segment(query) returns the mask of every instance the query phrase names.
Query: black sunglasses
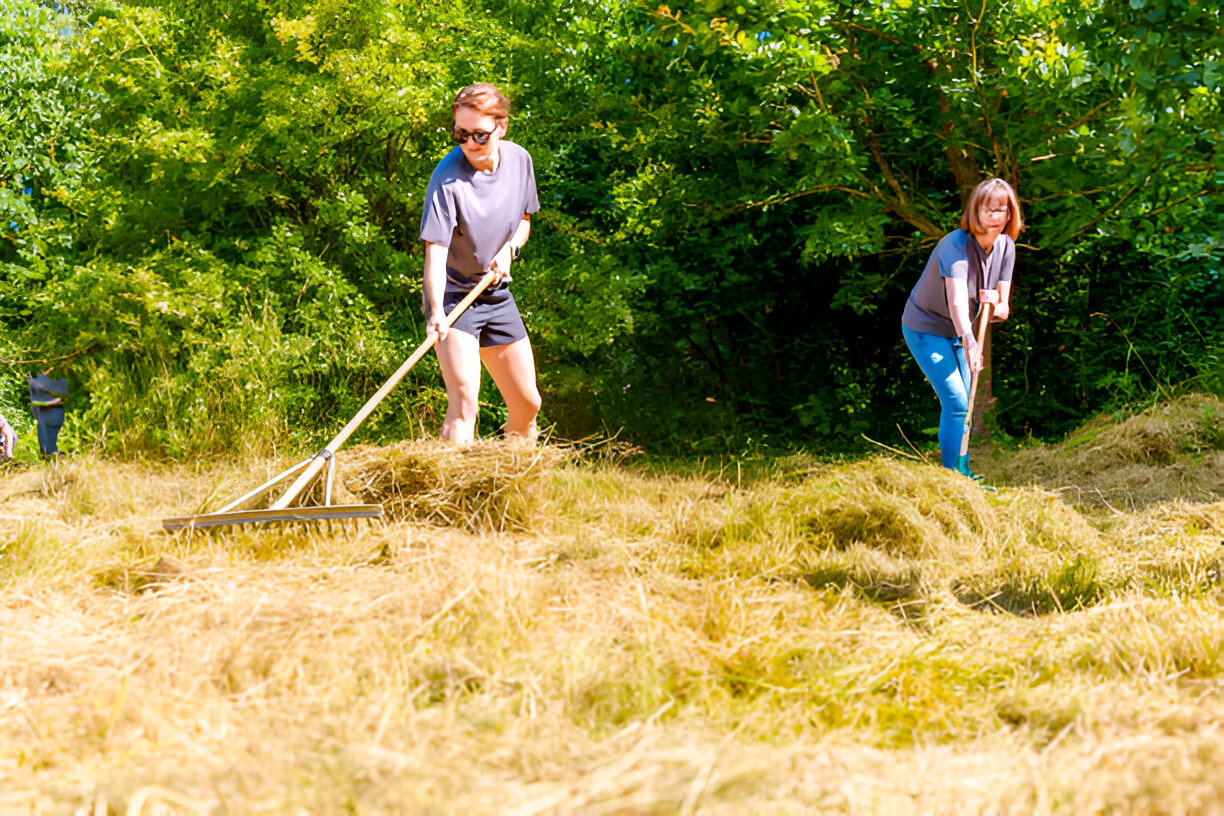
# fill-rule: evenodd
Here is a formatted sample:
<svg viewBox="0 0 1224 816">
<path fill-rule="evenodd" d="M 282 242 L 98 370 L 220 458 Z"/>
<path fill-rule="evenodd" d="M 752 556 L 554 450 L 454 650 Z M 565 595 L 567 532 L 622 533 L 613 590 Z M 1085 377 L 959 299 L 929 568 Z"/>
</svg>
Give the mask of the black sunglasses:
<svg viewBox="0 0 1224 816">
<path fill-rule="evenodd" d="M 458 127 L 453 127 L 453 138 L 459 144 L 463 144 L 467 142 L 470 137 L 477 145 L 483 146 L 487 143 L 493 132 L 479 130 L 470 132 Z"/>
</svg>

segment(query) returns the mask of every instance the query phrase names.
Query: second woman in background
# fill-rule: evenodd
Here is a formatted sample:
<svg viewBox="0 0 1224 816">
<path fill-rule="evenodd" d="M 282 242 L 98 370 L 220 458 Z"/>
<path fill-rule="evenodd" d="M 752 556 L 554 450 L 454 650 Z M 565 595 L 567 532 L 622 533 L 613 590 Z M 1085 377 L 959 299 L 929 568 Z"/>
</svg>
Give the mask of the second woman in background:
<svg viewBox="0 0 1224 816">
<path fill-rule="evenodd" d="M 992 318 L 1001 321 L 1009 317 L 1011 285 L 1015 258 L 1015 240 L 1023 226 L 1018 200 L 1011 186 L 997 177 L 977 184 L 965 205 L 959 227 L 939 241 L 909 297 L 902 318 L 903 335 L 910 350 L 938 396 L 942 408 L 938 433 L 942 466 L 957 470 L 969 399 L 971 372 L 982 370 L 982 352 L 972 332 L 972 321 L 979 308 L 979 291 L 996 289 L 1000 296 Z M 962 465 L 967 475 L 972 475 L 966 462 Z"/>
</svg>

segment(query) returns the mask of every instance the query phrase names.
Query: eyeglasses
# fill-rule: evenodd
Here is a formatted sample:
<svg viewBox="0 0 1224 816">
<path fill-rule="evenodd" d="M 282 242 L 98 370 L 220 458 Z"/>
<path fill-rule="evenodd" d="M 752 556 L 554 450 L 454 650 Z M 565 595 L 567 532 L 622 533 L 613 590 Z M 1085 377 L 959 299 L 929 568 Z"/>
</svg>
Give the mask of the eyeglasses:
<svg viewBox="0 0 1224 816">
<path fill-rule="evenodd" d="M 1011 212 L 1009 207 L 996 208 L 984 206 L 979 211 L 983 213 L 993 215 L 1007 215 Z"/>
<path fill-rule="evenodd" d="M 470 131 L 457 127 L 453 127 L 453 138 L 459 144 L 465 144 L 469 138 L 474 141 L 477 145 L 483 146 L 488 142 L 494 131 L 484 131 L 478 130 L 474 131 Z"/>
</svg>

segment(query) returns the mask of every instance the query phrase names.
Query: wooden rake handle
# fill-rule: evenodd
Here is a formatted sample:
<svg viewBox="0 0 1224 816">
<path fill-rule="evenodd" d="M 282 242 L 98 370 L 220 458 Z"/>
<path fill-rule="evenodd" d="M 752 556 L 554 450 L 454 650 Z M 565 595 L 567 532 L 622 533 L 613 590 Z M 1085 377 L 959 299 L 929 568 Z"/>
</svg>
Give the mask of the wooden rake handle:
<svg viewBox="0 0 1224 816">
<path fill-rule="evenodd" d="M 984 350 L 990 322 L 993 316 L 994 306 L 1000 299 L 1000 294 L 996 289 L 979 291 L 979 301 L 981 305 L 977 338 L 978 348 Z M 971 381 L 967 409 L 960 450 L 960 456 L 966 456 L 968 452 L 979 372 L 971 370 Z"/>
<path fill-rule="evenodd" d="M 368 417 L 387 395 L 436 343 L 438 339 L 437 333 L 431 333 L 410 356 L 313 460 L 310 464 L 275 502 L 271 504 L 269 509 L 283 509 L 289 506 L 317 477 L 328 461 L 352 434 Z M 496 273 L 488 271 L 467 295 L 443 320 L 443 325 L 448 329 L 455 321 L 493 281 Z"/>
</svg>

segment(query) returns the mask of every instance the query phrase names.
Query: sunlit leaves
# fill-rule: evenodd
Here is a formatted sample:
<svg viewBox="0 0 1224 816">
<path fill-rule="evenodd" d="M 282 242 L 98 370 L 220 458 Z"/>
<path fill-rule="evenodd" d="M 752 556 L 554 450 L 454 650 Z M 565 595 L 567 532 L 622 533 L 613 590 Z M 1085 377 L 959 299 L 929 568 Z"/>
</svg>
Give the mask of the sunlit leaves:
<svg viewBox="0 0 1224 816">
<path fill-rule="evenodd" d="M 514 99 L 510 136 L 534 154 L 543 209 L 515 277 L 548 388 L 595 394 L 610 418 L 632 418 L 649 432 L 682 433 L 690 400 L 701 407 L 702 434 L 747 427 L 786 428 L 793 419 L 848 438 L 908 404 L 893 315 L 934 239 L 956 223 L 963 191 L 990 174 L 1016 182 L 1030 223 L 1018 296 L 1028 299 L 1006 327 L 1026 356 L 997 393 L 1041 417 L 1055 398 L 1075 391 L 1086 406 L 1105 380 L 1088 361 L 1071 375 L 1042 350 L 1070 346 L 1108 368 L 1107 325 L 1079 314 L 1125 292 L 1127 275 L 1145 281 L 1121 309 L 1142 348 L 1168 349 L 1183 311 L 1201 326 L 1215 313 L 1220 259 L 1220 11 L 1207 2 L 849 2 L 789 0 L 524 0 L 369 4 L 358 0 L 182 0 L 101 8 L 68 40 L 57 15 L 26 0 L 0 0 L 7 19 L 0 67 L 6 106 L 0 209 L 5 282 L 0 304 L 14 342 L 85 349 L 99 419 L 150 387 L 114 374 L 155 361 L 173 368 L 166 391 L 195 407 L 248 379 L 296 406 L 347 406 L 371 372 L 419 339 L 419 200 L 433 165 L 452 146 L 445 125 L 450 94 L 475 79 L 496 80 Z M 225 388 L 191 384 L 210 365 L 225 373 Z M 282 353 L 244 359 L 274 346 Z"/>
</svg>

